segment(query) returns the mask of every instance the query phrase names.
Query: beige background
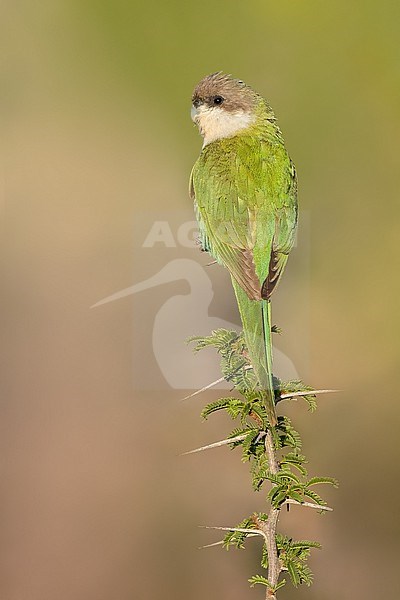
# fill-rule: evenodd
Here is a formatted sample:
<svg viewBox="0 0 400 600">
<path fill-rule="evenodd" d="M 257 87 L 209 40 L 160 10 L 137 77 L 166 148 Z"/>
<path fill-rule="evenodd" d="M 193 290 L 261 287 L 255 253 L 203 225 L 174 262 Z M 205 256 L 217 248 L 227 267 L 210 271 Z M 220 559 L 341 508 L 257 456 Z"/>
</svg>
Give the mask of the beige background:
<svg viewBox="0 0 400 600">
<path fill-rule="evenodd" d="M 282 517 L 282 526 L 290 535 L 318 539 L 325 546 L 312 560 L 316 581 L 311 590 L 283 590 L 281 597 L 312 600 L 398 598 L 398 471 L 398 359 L 399 355 L 398 266 L 399 211 L 398 192 L 400 57 L 398 38 L 399 4 L 388 1 L 288 2 L 146 2 L 71 0 L 35 3 L 15 0 L 1 3 L 2 161 L 1 212 L 2 327 L 0 443 L 0 597 L 4 600 L 131 600 L 227 598 L 262 598 L 263 590 L 249 590 L 246 578 L 259 571 L 257 541 L 251 541 L 247 552 L 198 551 L 196 547 L 219 538 L 196 527 L 200 524 L 230 525 L 263 506 L 263 496 L 251 493 L 247 467 L 228 449 L 181 459 L 178 453 L 224 436 L 231 424 L 222 416 L 202 424 L 199 415 L 203 401 L 218 397 L 217 391 L 182 405 L 182 392 L 168 388 L 154 359 L 150 341 L 154 314 L 171 295 L 188 293 L 183 281 L 91 310 L 92 303 L 153 274 L 172 258 L 195 256 L 195 251 L 179 247 L 145 253 L 135 234 L 150 214 L 190 210 L 186 183 L 201 142 L 189 119 L 191 89 L 200 77 L 220 68 L 247 80 L 273 103 L 300 176 L 300 203 L 310 224 L 274 303 L 274 313 L 285 332 L 281 342 L 304 378 L 317 387 L 341 387 L 343 394 L 321 398 L 320 410 L 311 417 L 300 403 L 286 407 L 303 435 L 312 473 L 338 476 L 342 487 L 327 494 L 336 512 L 326 517 L 295 510 Z M 233 321 L 237 319 L 226 273 L 212 270 L 215 297 L 209 313 Z M 139 369 L 156 389 L 140 390 L 134 375 Z"/>
</svg>

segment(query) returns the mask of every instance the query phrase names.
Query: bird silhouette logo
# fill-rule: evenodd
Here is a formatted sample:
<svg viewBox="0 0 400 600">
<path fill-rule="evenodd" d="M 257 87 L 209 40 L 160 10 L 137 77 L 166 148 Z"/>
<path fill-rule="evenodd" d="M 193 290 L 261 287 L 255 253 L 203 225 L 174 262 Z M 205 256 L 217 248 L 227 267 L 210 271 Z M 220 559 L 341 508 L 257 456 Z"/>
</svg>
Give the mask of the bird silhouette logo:
<svg viewBox="0 0 400 600">
<path fill-rule="evenodd" d="M 212 330 L 221 328 L 240 331 L 237 324 L 209 314 L 209 308 L 214 296 L 212 282 L 204 267 L 195 260 L 187 258 L 178 258 L 170 261 L 156 273 L 144 280 L 110 295 L 95 303 L 91 308 L 96 308 L 136 294 L 143 293 L 171 282 L 184 280 L 188 285 L 189 293 L 171 295 L 159 308 L 155 315 L 148 314 L 146 318 L 152 321 L 152 347 L 154 356 L 161 373 L 171 388 L 191 390 L 203 388 L 211 382 L 218 381 L 217 388 L 229 387 L 228 383 L 220 379 L 219 361 L 212 350 L 194 354 L 182 341 L 193 335 L 208 336 Z M 285 380 L 298 379 L 298 374 L 292 360 L 277 348 L 274 348 L 274 370 L 277 376 Z"/>
</svg>

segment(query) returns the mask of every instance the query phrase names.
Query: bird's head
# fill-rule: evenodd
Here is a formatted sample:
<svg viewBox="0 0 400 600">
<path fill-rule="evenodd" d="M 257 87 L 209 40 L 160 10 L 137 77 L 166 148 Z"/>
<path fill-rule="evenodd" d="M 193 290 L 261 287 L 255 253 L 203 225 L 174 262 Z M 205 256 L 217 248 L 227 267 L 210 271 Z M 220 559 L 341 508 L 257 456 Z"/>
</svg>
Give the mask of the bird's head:
<svg viewBox="0 0 400 600">
<path fill-rule="evenodd" d="M 207 76 L 201 80 L 195 88 L 192 97 L 192 109 L 191 113 L 192 119 L 197 125 L 206 145 L 216 140 L 234 136 L 240 131 L 246 129 L 256 121 L 256 110 L 262 100 L 260 96 L 242 81 L 234 78 L 221 72 L 217 72 Z"/>
</svg>

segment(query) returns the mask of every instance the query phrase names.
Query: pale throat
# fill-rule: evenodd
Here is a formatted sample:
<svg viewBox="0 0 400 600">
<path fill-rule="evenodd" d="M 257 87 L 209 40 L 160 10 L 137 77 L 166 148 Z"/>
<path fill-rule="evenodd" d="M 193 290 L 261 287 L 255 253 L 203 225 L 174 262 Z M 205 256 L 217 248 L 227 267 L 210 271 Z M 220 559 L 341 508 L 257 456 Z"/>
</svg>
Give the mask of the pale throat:
<svg viewBox="0 0 400 600">
<path fill-rule="evenodd" d="M 241 110 L 233 112 L 229 112 L 220 108 L 200 108 L 193 116 L 194 122 L 198 125 L 200 132 L 204 139 L 203 147 L 215 141 L 220 139 L 233 137 L 239 132 L 249 127 L 255 120 L 254 114 Z"/>
</svg>

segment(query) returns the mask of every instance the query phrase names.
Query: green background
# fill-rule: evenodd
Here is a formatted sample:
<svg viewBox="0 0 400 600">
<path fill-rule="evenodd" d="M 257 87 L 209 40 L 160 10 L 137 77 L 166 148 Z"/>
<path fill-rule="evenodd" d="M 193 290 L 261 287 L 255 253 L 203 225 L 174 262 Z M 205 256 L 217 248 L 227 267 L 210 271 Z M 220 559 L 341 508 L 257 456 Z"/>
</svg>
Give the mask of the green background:
<svg viewBox="0 0 400 600">
<path fill-rule="evenodd" d="M 262 506 L 263 497 L 251 494 L 248 473 L 236 454 L 225 450 L 178 459 L 179 452 L 223 437 L 229 424 L 221 417 L 202 425 L 198 416 L 202 401 L 180 405 L 180 391 L 138 392 L 132 383 L 132 353 L 147 340 L 132 334 L 132 304 L 128 300 L 100 313 L 88 308 L 101 297 L 132 284 L 133 254 L 132 224 L 143 211 L 187 210 L 187 179 L 201 142 L 189 119 L 191 89 L 202 76 L 221 69 L 243 79 L 268 98 L 275 109 L 299 175 L 301 209 L 309 220 L 309 274 L 295 283 L 298 295 L 307 294 L 307 340 L 289 334 L 296 325 L 296 301 L 281 294 L 280 322 L 301 362 L 302 344 L 308 357 L 307 380 L 316 387 L 340 387 L 342 394 L 321 398 L 319 411 L 311 417 L 299 403 L 287 408 L 303 434 L 312 473 L 337 476 L 342 486 L 327 495 L 336 512 L 324 517 L 297 509 L 282 517 L 282 527 L 292 535 L 320 540 L 325 548 L 312 556 L 316 582 L 310 590 L 283 589 L 280 597 L 316 600 L 398 598 L 399 477 L 398 403 L 399 327 L 398 293 L 400 81 L 399 3 L 387 1 L 323 1 L 155 2 L 74 0 L 33 3 L 22 0 L 1 3 L 1 100 L 2 136 L 1 242 L 3 350 L 1 385 L 1 476 L 0 595 L 3 600 L 114 600 L 170 598 L 262 598 L 264 591 L 248 589 L 247 578 L 259 571 L 257 542 L 250 542 L 248 552 L 197 551 L 197 546 L 219 539 L 196 528 L 200 524 L 231 525 Z M 216 290 L 218 313 L 233 310 L 219 300 L 225 287 Z M 135 279 L 148 275 L 153 266 L 138 264 Z"/>
</svg>

